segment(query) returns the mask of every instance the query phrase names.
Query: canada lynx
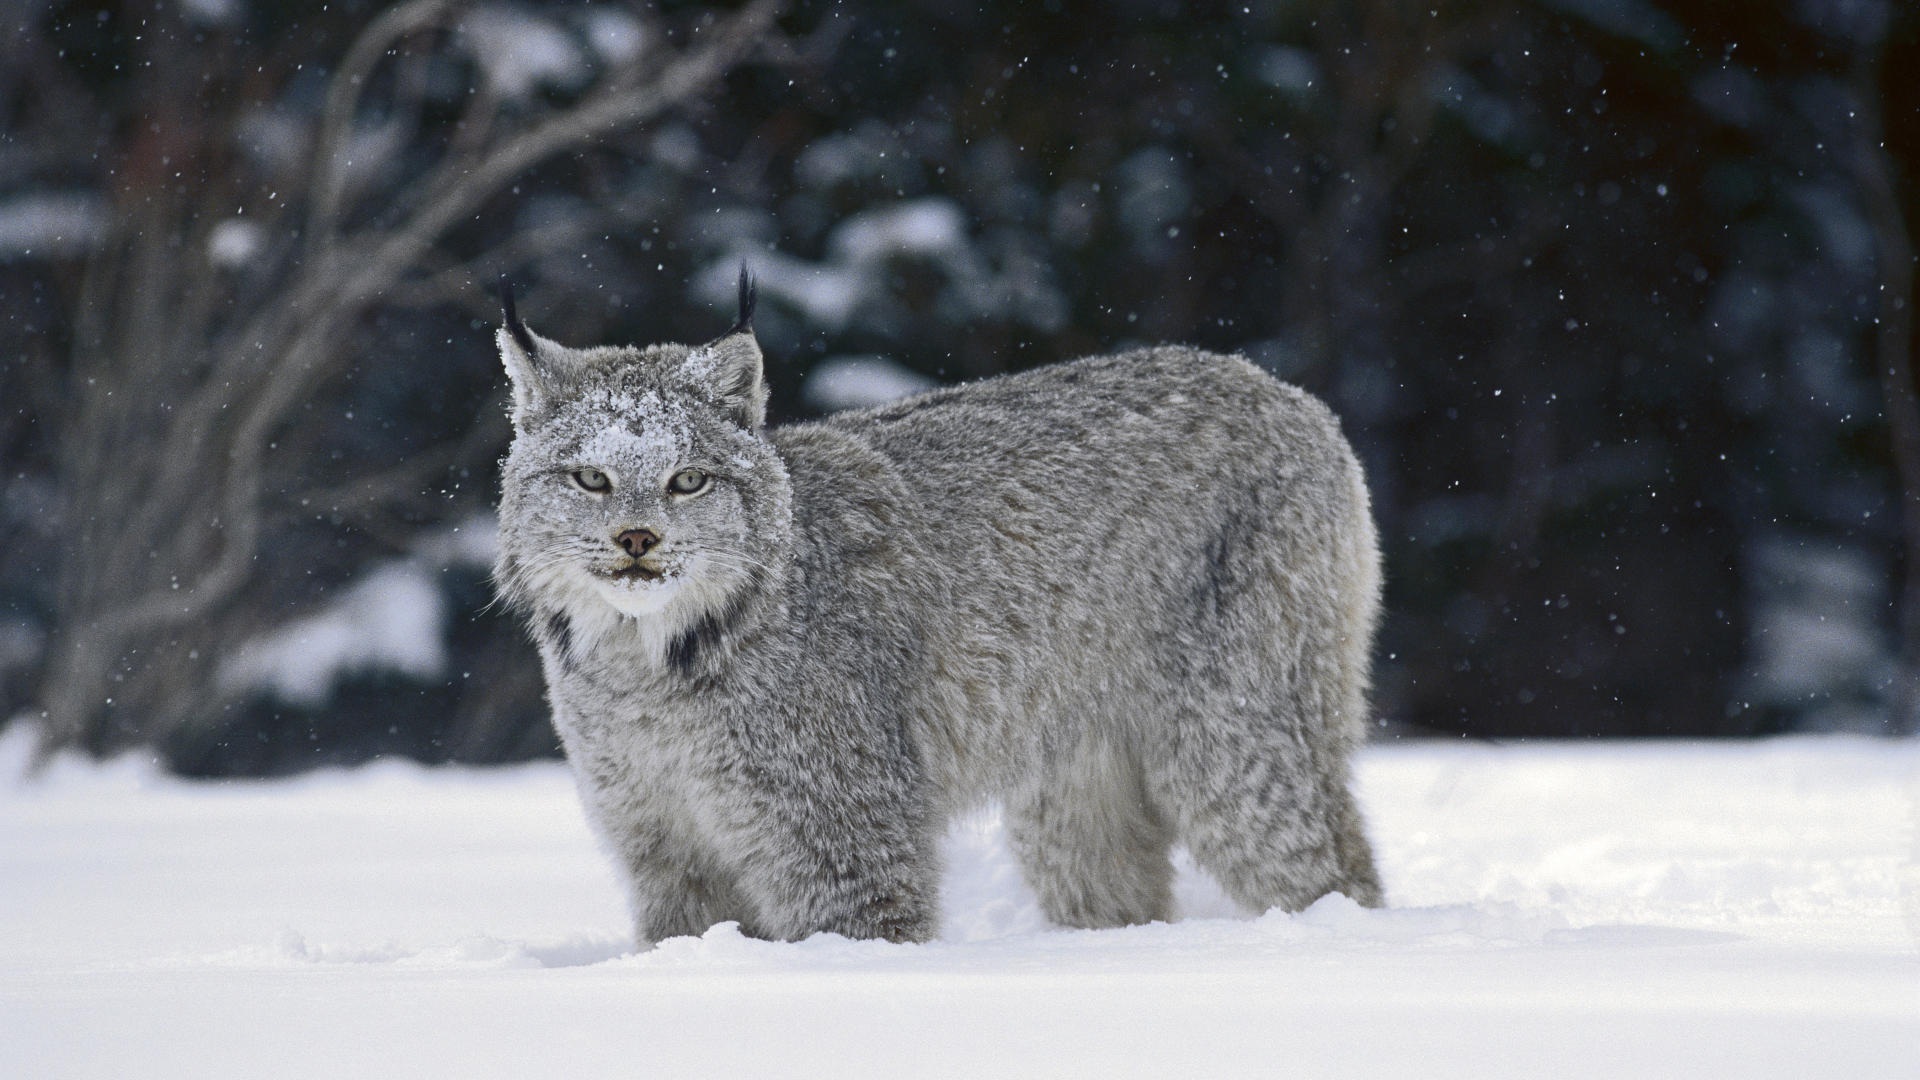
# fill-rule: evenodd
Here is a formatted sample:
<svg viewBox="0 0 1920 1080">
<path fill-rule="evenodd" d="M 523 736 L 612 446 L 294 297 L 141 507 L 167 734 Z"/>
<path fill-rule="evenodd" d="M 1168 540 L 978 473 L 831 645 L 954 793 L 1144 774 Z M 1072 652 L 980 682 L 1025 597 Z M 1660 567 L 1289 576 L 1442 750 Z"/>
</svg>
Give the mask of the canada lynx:
<svg viewBox="0 0 1920 1080">
<path fill-rule="evenodd" d="M 788 940 L 819 932 L 920 941 L 937 931 L 938 843 L 955 811 L 998 799 L 1025 874 L 1051 920 L 1088 928 L 1171 917 L 1170 845 L 1178 841 L 1242 906 L 1299 908 L 1332 890 L 1374 905 L 1382 896 L 1349 778 L 1349 754 L 1362 738 L 1380 574 L 1364 479 L 1334 417 L 1316 400 L 1236 358 L 1166 347 L 1090 359 L 936 391 L 882 407 L 768 430 L 761 351 L 751 328 L 753 289 L 743 270 L 739 322 L 711 344 L 571 350 L 529 332 L 507 297 L 498 343 L 513 384 L 514 441 L 504 464 L 497 583 L 528 619 L 543 661 L 554 717 L 590 819 L 628 876 L 640 946 L 733 919 L 753 935 Z"/>
</svg>

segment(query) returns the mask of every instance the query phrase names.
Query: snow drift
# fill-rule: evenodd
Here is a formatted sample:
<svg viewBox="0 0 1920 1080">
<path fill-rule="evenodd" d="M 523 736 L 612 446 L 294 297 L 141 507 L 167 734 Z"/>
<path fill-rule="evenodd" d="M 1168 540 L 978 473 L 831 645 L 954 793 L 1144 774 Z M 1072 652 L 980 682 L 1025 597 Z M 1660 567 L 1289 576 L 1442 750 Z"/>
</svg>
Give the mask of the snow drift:
<svg viewBox="0 0 1920 1080">
<path fill-rule="evenodd" d="M 1920 744 L 1844 739 L 1729 745 L 1373 745 L 1361 755 L 1359 782 L 1394 908 L 1368 912 L 1335 895 L 1300 913 L 1239 914 L 1205 878 L 1182 866 L 1182 921 L 1110 932 L 1047 928 L 987 812 L 951 832 L 942 940 L 918 947 L 820 937 L 792 945 L 747 940 L 729 925 L 632 955 L 619 886 L 587 835 L 564 767 L 548 764 L 490 771 L 430 770 L 394 763 L 273 783 L 186 784 L 128 760 L 101 767 L 63 760 L 38 781 L 19 781 L 26 741 L 16 729 L 0 751 L 0 1076 L 953 1076 L 1906 1077 L 1920 1067 L 1920 964 L 1915 953 L 1915 813 Z"/>
</svg>

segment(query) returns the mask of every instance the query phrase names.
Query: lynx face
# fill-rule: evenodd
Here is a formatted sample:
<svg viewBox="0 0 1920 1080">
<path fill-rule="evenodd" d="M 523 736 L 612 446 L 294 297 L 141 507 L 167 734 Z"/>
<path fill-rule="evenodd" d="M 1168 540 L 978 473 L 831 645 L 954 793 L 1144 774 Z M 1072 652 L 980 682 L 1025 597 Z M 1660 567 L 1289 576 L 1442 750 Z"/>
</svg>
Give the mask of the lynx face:
<svg viewBox="0 0 1920 1080">
<path fill-rule="evenodd" d="M 758 432 L 764 411 L 760 353 L 749 329 L 739 329 L 708 345 L 574 350 L 546 341 L 511 321 L 498 342 L 515 385 L 514 439 L 503 469 L 501 549 L 497 576 L 511 601 L 647 620 L 662 615 L 683 626 L 728 603 L 739 590 L 752 587 L 766 564 L 755 543 L 780 530 L 786 502 L 767 494 L 784 488 L 784 469 Z"/>
<path fill-rule="evenodd" d="M 536 521 L 543 536 L 529 537 L 524 561 L 553 588 L 575 592 L 587 590 L 625 614 L 641 617 L 661 611 L 689 584 L 720 584 L 751 565 L 742 483 L 751 483 L 756 461 L 746 444 L 752 437 L 714 417 L 698 417 L 695 403 L 670 400 L 660 389 L 634 393 L 631 387 L 597 386 L 559 408 L 548 422 L 520 435 L 529 453 L 508 467 L 523 501 L 548 508 Z"/>
</svg>

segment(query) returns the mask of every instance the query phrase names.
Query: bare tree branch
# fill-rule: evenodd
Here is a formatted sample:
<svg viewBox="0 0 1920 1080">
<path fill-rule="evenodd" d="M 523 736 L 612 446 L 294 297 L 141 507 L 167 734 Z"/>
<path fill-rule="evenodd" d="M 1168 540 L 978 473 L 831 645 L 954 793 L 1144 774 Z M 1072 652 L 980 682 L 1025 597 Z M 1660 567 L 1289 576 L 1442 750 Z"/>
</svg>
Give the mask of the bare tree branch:
<svg viewBox="0 0 1920 1080">
<path fill-rule="evenodd" d="M 353 126 L 366 82 L 394 43 L 439 21 L 458 0 L 413 0 L 384 12 L 354 41 L 331 80 L 313 158 L 314 189 L 305 230 L 311 244 L 326 245 L 337 225 L 345 182 L 346 159 L 342 151 Z"/>
<path fill-rule="evenodd" d="M 267 515 L 264 493 L 272 446 L 299 406 L 348 366 L 348 330 L 430 259 L 449 233 L 530 168 L 687 104 L 750 55 L 772 28 L 781 0 L 761 0 L 697 31 L 692 43 L 648 76 L 626 70 L 521 132 L 455 140 L 401 215 L 343 233 L 348 200 L 342 155 L 366 84 L 394 43 L 443 19 L 458 0 L 413 0 L 375 21 L 352 46 L 331 83 L 306 193 L 306 232 L 266 272 L 286 274 L 271 291 L 254 285 L 253 305 L 219 329 L 209 328 L 204 276 L 220 271 L 199 261 L 211 215 L 148 189 L 134 189 L 121 239 L 92 267 L 78 339 L 93 375 L 68 434 L 66 516 L 83 541 L 65 571 L 58 634 L 42 684 L 43 754 L 70 742 L 97 743 L 105 671 L 137 643 L 225 613 L 255 578 Z M 446 467 L 448 454 L 469 455 L 475 439 L 497 439 L 499 432 L 483 422 L 458 443 L 347 487 L 355 506 L 374 509 Z M 191 93 L 175 86 L 152 137 L 175 137 L 165 122 L 192 125 Z M 114 542 L 129 533 L 154 546 L 143 558 L 129 560 Z M 272 200 L 278 208 L 301 204 L 298 186 Z M 194 128 L 178 135 L 203 149 L 208 141 Z M 141 160 L 170 160 L 168 148 L 157 147 Z M 512 245 L 474 258 L 500 258 L 518 248 Z M 409 291 L 451 284 L 441 277 Z M 188 676 L 160 671 L 153 680 Z"/>
</svg>

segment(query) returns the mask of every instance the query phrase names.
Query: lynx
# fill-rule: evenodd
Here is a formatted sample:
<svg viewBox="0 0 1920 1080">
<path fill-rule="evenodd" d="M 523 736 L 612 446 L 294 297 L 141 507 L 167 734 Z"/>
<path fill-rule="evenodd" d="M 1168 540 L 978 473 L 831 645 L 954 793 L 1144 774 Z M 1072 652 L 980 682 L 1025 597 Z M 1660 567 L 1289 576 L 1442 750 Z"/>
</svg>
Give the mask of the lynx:
<svg viewBox="0 0 1920 1080">
<path fill-rule="evenodd" d="M 514 438 L 503 468 L 497 585 L 526 618 L 542 659 L 554 719 L 590 821 L 628 879 L 639 946 L 735 920 L 747 934 L 790 941 L 818 932 L 916 942 L 937 932 L 938 845 L 953 815 L 992 799 L 1001 803 L 1010 842 L 1048 918 L 1067 927 L 1106 927 L 1172 918 L 1171 845 L 1179 843 L 1246 909 L 1300 908 L 1332 890 L 1373 906 L 1383 901 L 1361 815 L 1349 787 L 1349 755 L 1363 737 L 1381 571 L 1362 472 L 1328 408 L 1239 358 L 1174 347 L 1152 348 L 992 378 L 814 422 L 767 428 L 762 352 L 752 329 L 755 289 L 743 268 L 737 323 L 710 344 L 569 349 L 528 330 L 505 289 L 498 345 L 511 380 Z"/>
</svg>

